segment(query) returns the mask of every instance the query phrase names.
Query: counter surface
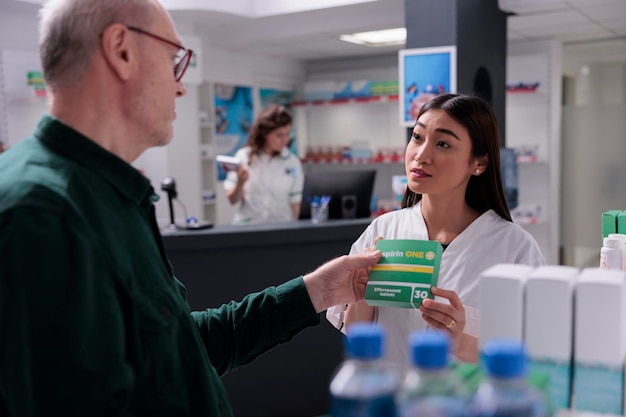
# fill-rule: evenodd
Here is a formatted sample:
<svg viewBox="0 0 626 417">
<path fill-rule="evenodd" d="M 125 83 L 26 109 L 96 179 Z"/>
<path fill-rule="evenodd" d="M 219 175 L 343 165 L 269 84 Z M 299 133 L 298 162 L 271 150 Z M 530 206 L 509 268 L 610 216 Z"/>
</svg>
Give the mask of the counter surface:
<svg viewBox="0 0 626 417">
<path fill-rule="evenodd" d="M 298 243 L 305 237 L 306 241 L 315 242 L 334 240 L 343 240 L 354 237 L 354 231 L 362 232 L 371 221 L 369 218 L 347 220 L 331 219 L 322 223 L 314 224 L 309 220 L 302 220 L 284 223 L 241 225 L 222 225 L 211 228 L 190 231 L 186 230 L 172 230 L 164 226 L 161 231 L 168 244 L 168 250 L 191 250 L 200 249 L 236 247 L 253 244 L 270 244 Z"/>
<path fill-rule="evenodd" d="M 326 261 L 349 252 L 351 245 L 365 229 L 372 219 L 355 219 L 351 220 L 333 220 L 320 224 L 312 224 L 309 219 L 290 223 L 237 226 L 219 226 L 209 229 L 190 231 L 162 231 L 167 252 L 177 277 L 188 288 L 188 300 L 193 311 L 217 306 L 232 300 L 240 300 L 249 293 L 261 290 L 271 285 L 277 285 L 314 269 Z M 329 409 L 328 386 L 333 373 L 342 359 L 343 336 L 324 319 L 318 326 L 306 329 L 287 343 L 278 346 L 253 362 L 223 377 L 236 416 L 309 417 L 327 414 Z"/>
</svg>

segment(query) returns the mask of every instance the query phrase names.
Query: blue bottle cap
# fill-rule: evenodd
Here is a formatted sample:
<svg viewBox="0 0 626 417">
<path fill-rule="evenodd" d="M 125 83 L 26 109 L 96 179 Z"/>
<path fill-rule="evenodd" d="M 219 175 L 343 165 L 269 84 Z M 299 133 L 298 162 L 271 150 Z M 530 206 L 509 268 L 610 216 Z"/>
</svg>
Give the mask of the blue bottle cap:
<svg viewBox="0 0 626 417">
<path fill-rule="evenodd" d="M 425 369 L 440 369 L 446 367 L 448 363 L 448 357 L 450 342 L 450 337 L 445 333 L 438 331 L 433 331 L 421 330 L 412 334 L 409 339 L 409 348 L 412 355 L 413 364 L 417 367 Z"/>
<path fill-rule="evenodd" d="M 522 342 L 514 340 L 500 339 L 495 339 L 486 343 L 483 349 L 483 359 L 489 375 L 500 378 L 513 378 L 522 376 L 525 372 L 526 360 L 526 355 L 524 346 Z"/>
<path fill-rule="evenodd" d="M 363 323 L 352 324 L 347 330 L 346 351 L 350 356 L 361 359 L 376 359 L 382 357 L 382 348 L 384 336 L 382 328 L 378 325 Z"/>
</svg>

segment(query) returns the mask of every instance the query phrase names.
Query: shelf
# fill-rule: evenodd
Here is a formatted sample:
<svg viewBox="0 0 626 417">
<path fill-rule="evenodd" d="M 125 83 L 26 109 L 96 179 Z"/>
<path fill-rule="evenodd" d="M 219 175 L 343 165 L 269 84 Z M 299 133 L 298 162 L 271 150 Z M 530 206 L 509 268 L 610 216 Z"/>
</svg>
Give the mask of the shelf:
<svg viewBox="0 0 626 417">
<path fill-rule="evenodd" d="M 514 83 L 507 83 L 505 87 L 506 93 L 511 94 L 519 94 L 536 93 L 540 88 L 542 84 L 538 81 L 532 81 L 530 82 L 521 80 Z"/>
<path fill-rule="evenodd" d="M 545 94 L 540 90 L 536 90 L 538 89 L 532 90 L 533 89 L 523 90 L 508 90 L 507 88 L 506 93 L 508 95 L 532 95 Z"/>
<path fill-rule="evenodd" d="M 519 165 L 532 166 L 536 166 L 545 165 L 548 163 L 544 160 L 540 160 L 535 157 L 518 157 L 517 161 Z"/>
<path fill-rule="evenodd" d="M 398 101 L 400 95 L 396 94 L 390 95 L 382 95 L 365 97 L 347 98 L 342 98 L 326 100 L 300 101 L 291 103 L 292 107 L 315 106 L 346 105 L 344 104 L 359 104 L 370 103 L 383 102 Z"/>
<path fill-rule="evenodd" d="M 38 103 L 47 104 L 48 102 L 48 97 L 45 95 L 36 96 L 34 95 L 32 96 L 6 96 L 6 100 L 8 104 L 22 105 L 25 104 L 29 105 L 32 104 L 40 104 Z"/>
<path fill-rule="evenodd" d="M 522 225 L 527 225 L 542 224 L 546 221 L 541 217 L 542 207 L 540 204 L 530 203 L 526 203 L 524 204 L 520 204 L 515 208 L 511 210 L 511 215 L 513 222 Z"/>
<path fill-rule="evenodd" d="M 206 190 L 202 192 L 201 196 L 201 200 L 203 205 L 214 205 L 216 201 L 216 192 L 213 190 Z"/>
<path fill-rule="evenodd" d="M 532 225 L 541 224 L 544 222 L 539 219 L 540 218 L 534 217 L 513 217 L 513 222 L 517 224 L 524 225 Z"/>
<path fill-rule="evenodd" d="M 404 160 L 392 161 L 379 161 L 359 159 L 360 160 L 353 160 L 348 162 L 344 160 L 340 161 L 332 160 L 334 161 L 315 162 L 302 160 L 302 163 L 306 165 L 323 166 L 352 166 L 375 165 L 389 165 L 400 164 L 404 165 Z"/>
</svg>

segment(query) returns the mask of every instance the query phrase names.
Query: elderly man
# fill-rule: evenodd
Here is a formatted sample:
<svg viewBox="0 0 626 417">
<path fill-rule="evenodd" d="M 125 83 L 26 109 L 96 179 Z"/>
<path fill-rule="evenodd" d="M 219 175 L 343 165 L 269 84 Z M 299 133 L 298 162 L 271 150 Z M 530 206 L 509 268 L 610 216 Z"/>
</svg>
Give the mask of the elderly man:
<svg viewBox="0 0 626 417">
<path fill-rule="evenodd" d="M 130 165 L 145 149 L 170 143 L 176 100 L 187 92 L 181 81 L 192 52 L 182 46 L 170 16 L 156 0 L 52 0 L 41 9 L 40 52 L 45 78 L 51 93 L 49 115 L 43 116 L 32 137 L 25 139 L 0 156 L 0 247 L 3 262 L 0 271 L 0 414 L 14 416 L 229 416 L 233 414 L 219 376 L 250 361 L 279 343 L 287 341 L 305 327 L 320 323 L 320 313 L 330 306 L 362 300 L 370 267 L 380 259 L 380 251 L 336 258 L 310 273 L 216 309 L 192 312 L 185 300 L 185 288 L 174 276 L 156 225 L 153 202 L 156 195 L 148 180 Z"/>
</svg>

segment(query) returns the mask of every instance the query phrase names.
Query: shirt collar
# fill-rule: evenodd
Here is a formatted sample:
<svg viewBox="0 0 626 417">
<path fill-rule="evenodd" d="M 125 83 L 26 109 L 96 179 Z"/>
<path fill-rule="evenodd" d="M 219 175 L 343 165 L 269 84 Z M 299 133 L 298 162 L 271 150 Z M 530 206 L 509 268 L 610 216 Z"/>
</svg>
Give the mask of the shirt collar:
<svg viewBox="0 0 626 417">
<path fill-rule="evenodd" d="M 291 153 L 291 151 L 289 148 L 285 147 L 283 147 L 280 153 L 280 155 L 281 159 L 285 160 L 288 159 Z"/>
<path fill-rule="evenodd" d="M 271 155 L 266 153 L 261 150 L 256 151 L 255 154 L 260 157 L 262 157 L 265 159 L 271 159 L 275 157 L 285 160 L 289 159 L 290 156 L 292 152 L 291 151 L 288 147 L 283 147 L 279 153 L 277 154 L 279 155 L 273 154 Z M 249 148 L 248 152 L 250 153 L 251 149 Z"/>
<path fill-rule="evenodd" d="M 101 147 L 96 143 L 72 128 L 50 115 L 44 115 L 40 121 L 35 131 L 34 136 L 49 148 L 102 177 L 127 198 L 139 204 L 148 199 L 153 202 L 159 199 L 148 179 L 135 168 L 117 156 Z"/>
</svg>

